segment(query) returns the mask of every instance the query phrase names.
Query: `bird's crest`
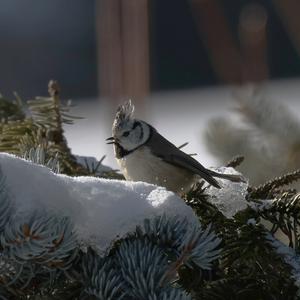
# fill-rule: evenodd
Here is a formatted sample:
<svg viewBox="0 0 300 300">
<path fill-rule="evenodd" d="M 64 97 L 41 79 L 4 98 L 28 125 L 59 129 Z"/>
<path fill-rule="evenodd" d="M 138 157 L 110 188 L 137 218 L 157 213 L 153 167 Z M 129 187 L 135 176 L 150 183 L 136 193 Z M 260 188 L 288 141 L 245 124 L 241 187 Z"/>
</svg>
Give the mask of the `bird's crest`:
<svg viewBox="0 0 300 300">
<path fill-rule="evenodd" d="M 135 108 L 130 99 L 123 104 L 119 106 L 117 110 L 115 119 L 113 125 L 114 128 L 119 128 L 121 127 L 132 118 L 134 111 Z"/>
</svg>

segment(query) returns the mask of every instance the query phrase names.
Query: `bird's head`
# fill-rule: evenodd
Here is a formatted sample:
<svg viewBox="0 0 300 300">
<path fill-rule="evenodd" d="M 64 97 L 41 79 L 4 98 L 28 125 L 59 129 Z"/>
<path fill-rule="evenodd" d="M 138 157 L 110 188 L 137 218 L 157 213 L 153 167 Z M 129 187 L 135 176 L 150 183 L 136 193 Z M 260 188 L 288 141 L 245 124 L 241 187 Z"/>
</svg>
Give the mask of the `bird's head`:
<svg viewBox="0 0 300 300">
<path fill-rule="evenodd" d="M 118 107 L 112 128 L 112 137 L 107 139 L 109 144 L 115 144 L 122 147 L 126 151 L 130 152 L 142 145 L 148 140 L 151 131 L 150 127 L 146 122 L 139 120 L 133 118 L 134 106 L 131 102 L 130 100 Z"/>
</svg>

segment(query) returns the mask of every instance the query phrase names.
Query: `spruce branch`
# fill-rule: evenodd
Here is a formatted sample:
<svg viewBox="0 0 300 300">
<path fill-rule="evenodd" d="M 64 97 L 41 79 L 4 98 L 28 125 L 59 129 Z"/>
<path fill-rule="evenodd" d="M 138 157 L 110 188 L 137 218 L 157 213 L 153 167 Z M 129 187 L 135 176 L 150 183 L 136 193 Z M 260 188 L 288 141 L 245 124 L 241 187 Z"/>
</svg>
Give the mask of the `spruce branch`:
<svg viewBox="0 0 300 300">
<path fill-rule="evenodd" d="M 276 239 L 270 234 L 269 233 L 268 238 L 270 243 L 274 248 L 276 252 L 280 255 L 286 264 L 290 266 L 291 270 L 292 270 L 293 278 L 295 281 L 295 283 L 298 288 L 298 296 L 300 296 L 300 261 L 299 250 L 298 253 L 292 249 Z"/>
<path fill-rule="evenodd" d="M 206 193 L 206 189 L 204 186 L 204 181 L 196 183 L 191 190 L 186 194 L 183 197 L 187 205 L 191 206 L 199 218 L 202 224 L 207 227 L 210 223 L 217 232 L 220 225 L 222 227 L 225 220 L 224 215 L 219 211 L 217 207 L 208 201 L 208 197 L 209 197 Z"/>
<path fill-rule="evenodd" d="M 153 242 L 168 251 L 169 250 L 176 248 L 179 246 L 181 236 L 185 234 L 188 226 L 188 223 L 186 219 L 180 219 L 175 216 L 171 218 L 166 218 L 168 217 L 164 214 L 161 216 L 157 217 L 150 220 L 145 218 L 143 226 L 138 226 L 136 229 L 136 234 L 138 238 L 142 238 L 145 236 Z"/>
<path fill-rule="evenodd" d="M 179 250 L 181 250 L 181 258 L 184 264 L 191 267 L 191 263 L 193 263 L 202 269 L 207 270 L 212 268 L 212 262 L 216 260 L 219 256 L 221 251 L 218 247 L 221 243 L 221 239 L 216 236 L 211 230 L 210 224 L 204 231 L 200 226 L 194 226 L 189 228 L 189 229 L 183 237 L 180 245 Z"/>
<path fill-rule="evenodd" d="M 76 173 L 86 174 L 87 172 L 76 161 L 70 150 L 64 137 L 63 124 L 71 124 L 76 117 L 68 115 L 68 107 L 64 106 L 60 103 L 58 83 L 54 81 L 49 81 L 49 87 L 50 97 L 36 97 L 36 99 L 27 101 L 27 107 L 16 104 L 0 98 L 0 107 L 6 107 L 3 113 L 3 121 L 0 125 L 0 151 L 5 152 L 12 153 L 23 157 L 31 148 L 44 147 L 49 157 L 54 157 L 58 155 L 62 171 L 69 174 Z M 29 111 L 29 116 L 24 112 Z"/>
<path fill-rule="evenodd" d="M 34 215 L 26 220 L 18 216 L 12 220 L 5 228 L 0 240 L 4 255 L 11 258 L 14 261 L 19 264 L 30 262 L 52 268 L 60 269 L 64 270 L 69 268 L 75 256 L 76 245 L 76 240 L 73 231 L 73 227 L 68 218 L 47 217 L 42 215 Z"/>
<path fill-rule="evenodd" d="M 71 173 L 77 169 L 83 171 L 81 166 L 77 164 L 76 159 L 72 154 L 70 149 L 64 136 L 63 124 L 72 124 L 74 118 L 67 115 L 68 107 L 62 105 L 60 99 L 60 88 L 57 81 L 51 80 L 48 85 L 48 91 L 51 97 L 36 97 L 36 99 L 27 101 L 27 103 L 33 122 L 37 127 L 43 139 L 47 141 L 47 151 L 50 156 L 55 157 L 58 153 L 61 163 L 61 168 L 64 173 Z M 33 145 L 36 147 L 40 145 Z"/>
<path fill-rule="evenodd" d="M 7 124 L 8 122 L 20 120 L 24 120 L 25 116 L 24 112 L 23 111 L 22 103 L 19 97 L 18 98 L 17 96 L 15 101 L 10 101 L 2 96 L 1 94 L 0 97 L 0 128 L 3 124 Z"/>
<path fill-rule="evenodd" d="M 60 173 L 60 168 L 59 163 L 58 154 L 54 157 L 46 158 L 47 154 L 44 147 L 43 146 L 39 146 L 36 148 L 32 148 L 24 153 L 23 158 L 37 164 L 43 165 L 49 168 L 54 172 L 56 173 Z"/>
<path fill-rule="evenodd" d="M 172 283 L 175 278 L 170 278 L 167 276 L 170 269 L 170 263 L 162 248 L 155 244 L 147 238 L 142 238 L 135 239 L 131 237 L 120 242 L 117 250 L 112 252 L 109 256 L 101 258 L 91 250 L 84 256 L 83 263 L 85 291 L 88 295 L 93 295 L 100 299 L 139 299 L 143 300 L 162 299 L 166 299 L 191 300 L 190 296 L 182 289 L 178 287 L 173 287 Z"/>
<path fill-rule="evenodd" d="M 73 225 L 68 219 L 39 211 L 35 214 L 15 215 L 16 208 L 5 182 L 5 177 L 0 173 L 0 299 L 76 299 L 103 299 L 107 300 L 128 299 L 152 300 L 233 299 L 287 300 L 296 298 L 299 293 L 299 267 L 300 223 L 299 194 L 294 190 L 285 190 L 281 188 L 299 179 L 300 171 L 295 171 L 260 186 L 249 188 L 248 195 L 236 186 L 232 188 L 239 196 L 231 196 L 235 200 L 248 198 L 249 207 L 227 218 L 221 213 L 222 209 L 210 203 L 211 191 L 200 182 L 190 192 L 183 196 L 184 200 L 195 212 L 202 224 L 175 216 L 170 218 L 165 215 L 144 221 L 143 225 L 121 240 L 116 240 L 113 249 L 102 257 L 89 249 L 86 254 L 79 250 Z M 102 161 L 79 166 L 79 160 L 73 156 L 65 140 L 62 125 L 71 123 L 75 116 L 68 116 L 68 107 L 64 107 L 60 100 L 60 89 L 56 81 L 49 84 L 49 97 L 38 97 L 27 104 L 30 116 L 24 114 L 25 108 L 17 102 L 13 104 L 0 100 L 4 108 L 0 125 L 0 148 L 57 171 L 58 164 L 63 166 L 62 171 L 73 175 L 90 174 L 97 176 L 107 176 L 98 173 L 102 166 Z M 226 152 L 229 160 L 241 145 L 247 161 L 262 153 L 255 148 L 254 139 L 247 139 L 253 130 L 262 134 L 277 136 L 287 129 L 274 128 L 257 113 L 245 108 L 243 114 L 248 114 L 247 123 L 251 124 L 251 129 L 238 129 L 238 135 L 231 131 L 236 126 L 223 126 L 220 138 L 234 153 Z M 290 240 L 290 247 L 279 245 L 272 235 L 279 229 L 286 233 Z M 227 206 L 231 186 L 213 195 L 222 205 Z M 237 157 L 228 162 L 229 166 L 236 167 L 241 163 L 243 157 Z M 258 223 L 262 218 L 271 222 L 272 228 L 268 230 Z M 263 157 L 259 157 L 263 168 L 274 163 Z M 296 144 L 287 138 L 287 142 L 295 155 Z M 292 121 L 291 130 L 296 133 L 297 128 Z"/>
<path fill-rule="evenodd" d="M 211 230 L 209 226 L 204 230 L 200 225 L 191 224 L 188 220 L 176 217 L 168 218 L 165 215 L 151 219 L 146 219 L 143 226 L 138 226 L 135 233 L 130 235 L 125 239 L 118 242 L 110 252 L 109 258 L 117 257 L 116 268 L 122 271 L 122 278 L 126 282 L 125 287 L 126 294 L 135 299 L 161 299 L 170 293 L 176 295 L 178 294 L 179 299 L 190 299 L 190 295 L 188 295 L 181 289 L 171 290 L 175 289 L 175 283 L 182 283 L 180 275 L 185 273 L 181 271 L 188 268 L 196 273 L 200 270 L 211 269 L 213 263 L 217 260 L 221 250 L 218 247 L 221 241 Z"/>
<path fill-rule="evenodd" d="M 280 295 L 291 295 L 291 299 L 293 299 L 297 290 L 294 284 L 294 280 L 290 276 L 290 268 L 286 265 L 281 263 L 281 258 L 269 242 L 269 232 L 261 225 L 251 222 L 247 224 L 237 220 L 229 220 L 226 226 L 226 230 L 222 236 L 224 240 L 224 244 L 220 264 L 221 269 L 226 272 L 223 276 L 226 281 L 225 288 L 231 290 L 235 296 L 240 295 L 256 295 L 255 297 L 259 299 L 270 299 L 269 297 L 273 297 L 272 299 L 280 299 Z M 210 293 L 219 293 L 217 289 L 213 289 Z M 242 283 L 236 287 L 234 281 Z M 213 281 L 210 285 L 215 285 Z"/>
<path fill-rule="evenodd" d="M 158 298 L 164 288 L 164 275 L 167 270 L 168 262 L 167 258 L 159 247 L 152 243 L 146 241 L 136 240 L 131 242 L 125 241 L 122 243 L 117 254 L 117 260 L 118 264 L 121 268 L 122 276 L 126 284 L 126 294 L 134 299 L 148 300 Z"/>
<path fill-rule="evenodd" d="M 96 175 L 94 170 L 87 169 L 85 165 L 80 164 L 69 148 L 64 135 L 63 125 L 68 125 L 73 124 L 74 120 L 83 118 L 76 116 L 70 114 L 71 104 L 64 105 L 61 100 L 60 95 L 60 88 L 57 81 L 51 80 L 48 86 L 49 97 L 37 97 L 22 104 L 20 97 L 16 95 L 16 101 L 10 101 L 0 96 L 0 109 L 2 108 L 0 115 L 0 152 L 12 153 L 31 160 L 37 159 L 37 157 L 33 157 L 33 153 L 29 154 L 34 149 L 43 148 L 45 152 L 46 161 L 52 160 L 50 167 L 54 167 L 54 163 L 58 162 L 59 166 L 59 172 L 70 175 L 85 175 L 98 176 L 107 178 L 124 179 L 117 171 L 111 169 Z"/>
<path fill-rule="evenodd" d="M 300 180 L 300 169 L 295 171 L 291 172 L 279 177 L 277 177 L 257 187 L 250 187 L 248 191 L 248 195 L 247 198 L 250 199 L 265 199 L 273 196 L 273 192 L 277 189 L 285 185 L 289 185 L 296 181 Z"/>
<path fill-rule="evenodd" d="M 36 135 L 37 133 L 37 129 L 34 125 L 31 119 L 25 119 L 21 121 L 20 120 L 14 121 L 9 122 L 1 126 L 0 145 L 0 152 L 6 152 L 18 155 L 20 155 L 20 144 L 21 140 L 24 136 L 28 136 L 32 137 Z"/>
<path fill-rule="evenodd" d="M 86 294 L 95 296 L 100 300 L 110 300 L 123 299 L 125 295 L 124 289 L 124 283 L 122 280 L 119 270 L 117 270 L 112 259 L 105 259 L 100 257 L 90 249 L 89 249 L 86 255 L 84 255 L 82 264 L 83 268 L 83 280 L 85 284 L 85 290 Z"/>
<path fill-rule="evenodd" d="M 191 295 L 189 295 L 184 291 L 178 288 L 173 288 L 166 291 L 165 291 L 161 294 L 159 299 L 164 300 L 192 300 L 192 299 Z"/>
<path fill-rule="evenodd" d="M 235 167 L 237 167 L 244 161 L 245 157 L 241 155 L 239 155 L 234 157 L 228 162 L 226 162 L 228 163 L 224 165 L 227 167 L 237 168 Z"/>
<path fill-rule="evenodd" d="M 269 202 L 269 205 L 263 205 L 259 210 L 258 208 L 258 213 L 262 218 L 271 222 L 272 226 L 271 231 L 270 229 L 271 234 L 275 234 L 279 229 L 286 235 L 289 241 L 289 246 L 293 248 L 298 252 L 300 249 L 300 238 L 299 234 L 300 226 L 300 194 L 298 193 L 285 192 L 281 195 L 277 196 L 273 201 Z"/>
<path fill-rule="evenodd" d="M 245 299 L 249 300 L 253 299 L 266 300 L 274 299 L 279 300 L 291 300 L 298 299 L 295 296 L 295 288 L 292 282 L 288 282 L 284 283 L 285 287 L 284 291 L 282 291 L 282 287 L 283 283 L 281 281 L 279 286 L 271 285 L 273 287 L 267 286 L 267 281 L 264 286 L 260 281 L 260 279 L 253 276 L 249 278 L 249 277 L 240 277 L 226 277 L 215 281 L 209 282 L 205 286 L 197 299 L 214 300 L 238 300 Z M 271 273 L 270 279 L 273 277 Z"/>
<path fill-rule="evenodd" d="M 155 243 L 167 250 L 172 251 L 176 250 L 177 257 L 171 268 L 174 272 L 172 273 L 176 274 L 179 268 L 183 265 L 189 266 L 193 263 L 203 269 L 210 269 L 212 261 L 216 260 L 218 258 L 220 251 L 218 247 L 221 241 L 211 230 L 211 225 L 208 225 L 205 230 L 198 224 L 191 224 L 185 219 L 178 220 L 176 216 L 172 218 L 167 218 L 165 214 L 163 216 L 155 218 L 151 220 L 145 219 L 143 228 L 139 227 L 137 229 L 137 236 L 145 236 Z"/>
<path fill-rule="evenodd" d="M 265 244 L 267 231 L 263 227 L 259 225 L 245 224 L 234 221 L 228 221 L 227 223 L 225 235 L 225 245 L 221 256 L 223 267 L 232 267 L 236 264 L 237 266 L 242 260 L 246 261 L 243 263 L 250 263 L 249 259 L 259 260 L 264 256 L 262 255 L 260 256 L 259 250 L 263 255 L 263 252 L 268 252 L 272 249 L 266 242 Z M 236 251 L 237 248 L 240 251 Z"/>
</svg>

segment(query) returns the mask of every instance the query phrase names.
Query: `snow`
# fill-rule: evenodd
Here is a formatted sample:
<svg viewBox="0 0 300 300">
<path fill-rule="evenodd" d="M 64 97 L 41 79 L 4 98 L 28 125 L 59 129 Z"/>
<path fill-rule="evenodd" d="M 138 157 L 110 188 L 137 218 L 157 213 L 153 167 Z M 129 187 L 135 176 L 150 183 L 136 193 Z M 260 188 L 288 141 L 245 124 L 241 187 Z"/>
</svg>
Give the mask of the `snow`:
<svg viewBox="0 0 300 300">
<path fill-rule="evenodd" d="M 247 192 L 248 186 L 248 182 L 232 182 L 225 179 L 217 178 L 217 179 L 221 186 L 221 189 L 217 189 L 213 186 L 209 186 L 204 192 L 209 196 L 208 201 L 216 206 L 227 218 L 231 218 L 238 212 L 242 210 L 246 209 L 249 204 L 246 199 Z M 230 174 L 235 174 L 242 175 L 233 168 L 221 167 L 219 168 L 209 168 L 219 173 Z"/>
<path fill-rule="evenodd" d="M 54 213 L 60 216 L 66 216 L 70 217 L 75 227 L 79 241 L 84 247 L 92 246 L 101 253 L 106 251 L 115 239 L 123 237 L 128 233 L 133 231 L 137 225 L 141 225 L 145 218 L 150 218 L 164 214 L 168 217 L 175 216 L 179 218 L 187 218 L 191 223 L 198 222 L 193 210 L 179 197 L 161 187 L 141 182 L 131 182 L 90 177 L 71 177 L 64 175 L 57 175 L 47 168 L 5 153 L 0 153 L 0 166 L 5 179 L 7 189 L 16 205 L 16 215 L 25 220 L 34 212 Z"/>
<path fill-rule="evenodd" d="M 257 222 L 256 221 L 254 218 L 251 218 L 247 220 L 247 224 L 250 225 L 254 225 L 252 226 L 256 225 Z"/>
<path fill-rule="evenodd" d="M 272 207 L 273 203 L 277 200 L 273 199 L 263 199 L 262 201 L 261 199 L 259 203 L 254 202 L 250 202 L 249 205 L 253 210 L 258 211 L 263 211 Z"/>
</svg>

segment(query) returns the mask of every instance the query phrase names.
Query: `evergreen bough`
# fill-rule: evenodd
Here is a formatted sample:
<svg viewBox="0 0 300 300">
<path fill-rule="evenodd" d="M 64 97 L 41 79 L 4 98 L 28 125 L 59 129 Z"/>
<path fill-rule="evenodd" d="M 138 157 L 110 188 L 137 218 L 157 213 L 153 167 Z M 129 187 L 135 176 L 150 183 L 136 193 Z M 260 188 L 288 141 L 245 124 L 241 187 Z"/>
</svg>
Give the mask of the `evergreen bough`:
<svg viewBox="0 0 300 300">
<path fill-rule="evenodd" d="M 137 300 L 248 299 L 298 299 L 300 282 L 300 260 L 299 256 L 300 234 L 300 195 L 296 190 L 286 189 L 284 185 L 299 180 L 299 170 L 271 180 L 264 184 L 250 187 L 245 197 L 249 204 L 247 208 L 237 213 L 231 218 L 227 218 L 210 202 L 205 186 L 201 182 L 182 198 L 193 208 L 199 219 L 199 225 L 190 226 L 188 220 L 163 216 L 145 220 L 143 226 L 138 227 L 126 237 L 115 241 L 110 251 L 101 257 L 90 248 L 84 253 L 76 242 L 76 231 L 68 218 L 44 214 L 38 211 L 19 219 L 15 214 L 14 202 L 5 182 L 5 174 L 0 173 L 0 299 L 64 299 Z M 74 118 L 67 113 L 69 108 L 60 103 L 58 83 L 52 80 L 49 84 L 49 97 L 40 97 L 23 104 L 18 95 L 14 102 L 0 96 L 0 151 L 16 154 L 35 163 L 46 165 L 55 172 L 76 175 L 104 176 L 110 178 L 122 177 L 115 171 L 100 175 L 92 168 L 79 164 L 67 144 L 62 127 L 64 123 L 70 124 Z M 235 157 L 226 164 L 231 167 L 236 167 L 243 161 L 243 157 Z M 280 231 L 287 237 L 288 245 L 282 244 L 275 236 Z M 265 222 L 271 223 L 269 230 L 264 226 Z"/>
</svg>

